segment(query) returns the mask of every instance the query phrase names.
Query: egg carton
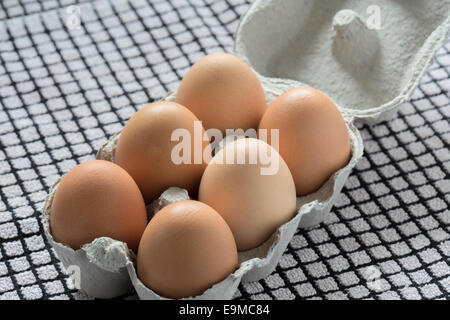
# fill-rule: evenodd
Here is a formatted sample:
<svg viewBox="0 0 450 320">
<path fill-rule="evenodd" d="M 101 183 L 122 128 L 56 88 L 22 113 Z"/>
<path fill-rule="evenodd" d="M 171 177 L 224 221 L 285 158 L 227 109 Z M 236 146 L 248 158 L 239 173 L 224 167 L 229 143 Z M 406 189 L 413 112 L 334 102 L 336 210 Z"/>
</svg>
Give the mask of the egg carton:
<svg viewBox="0 0 450 320">
<path fill-rule="evenodd" d="M 234 273 L 193 299 L 231 299 L 241 281 L 245 282 L 256 281 L 264 278 L 270 274 L 275 268 L 282 255 L 299 226 L 306 227 L 320 223 L 331 209 L 351 171 L 363 154 L 362 140 L 358 131 L 351 123 L 347 122 L 351 144 L 352 156 L 348 165 L 335 173 L 316 193 L 303 197 L 297 198 L 297 213 L 290 221 L 280 227 L 267 241 L 257 248 L 243 252 L 239 252 L 238 257 L 239 267 Z M 135 266 L 135 256 L 125 243 L 105 237 L 99 238 L 77 250 L 71 248 L 54 240 L 51 234 L 50 225 L 51 205 L 60 180 L 58 180 L 52 187 L 46 200 L 43 211 L 44 230 L 47 237 L 66 269 L 70 269 L 73 265 L 79 267 L 79 288 L 89 296 L 101 298 L 110 298 L 126 294 L 133 286 L 140 299 L 165 299 L 147 287 L 138 279 Z M 167 190 L 155 201 L 146 208 L 149 218 L 165 206 L 174 202 L 189 199 L 188 192 L 184 189 L 171 187 Z M 114 162 L 114 152 L 121 133 L 117 132 L 99 149 L 96 159 Z M 171 92 L 166 99 L 173 100 L 176 94 Z"/>
<path fill-rule="evenodd" d="M 324 221 L 340 193 L 351 171 L 363 154 L 363 140 L 353 121 L 372 123 L 390 118 L 412 92 L 432 61 L 435 52 L 444 44 L 450 29 L 450 1 L 380 0 L 376 2 L 381 11 L 381 29 L 375 31 L 364 16 L 369 6 L 375 12 L 372 1 L 361 0 L 310 1 L 306 0 L 256 0 L 242 18 L 235 37 L 235 54 L 253 68 L 264 89 L 267 105 L 286 90 L 298 87 L 307 86 L 323 91 L 335 102 L 345 120 L 351 141 L 352 158 L 346 166 L 338 171 L 316 192 L 307 196 L 297 198 L 297 213 L 290 221 L 283 225 L 260 247 L 244 252 L 238 252 L 239 267 L 235 272 L 200 295 L 188 299 L 232 299 L 240 282 L 255 281 L 266 277 L 273 271 L 297 229 L 312 227 Z M 140 299 L 165 299 L 145 286 L 138 278 L 135 267 L 135 256 L 125 243 L 105 237 L 99 238 L 76 251 L 52 239 L 49 223 L 53 196 L 59 181 L 51 189 L 44 206 L 43 215 L 45 233 L 65 267 L 79 266 L 81 290 L 92 297 L 107 298 L 126 294 L 133 286 Z M 188 198 L 187 191 L 179 188 L 170 188 L 147 208 L 150 217 L 167 204 Z M 117 132 L 98 151 L 97 158 L 114 162 L 114 152 L 121 132 Z M 168 93 L 166 100 L 173 101 L 177 92 Z"/>
<path fill-rule="evenodd" d="M 450 25 L 450 0 L 423 1 L 419 0 L 332 0 L 322 1 L 300 0 L 255 0 L 242 18 L 235 35 L 234 50 L 235 55 L 252 67 L 259 77 L 285 89 L 302 86 L 308 86 L 322 91 L 340 106 L 341 112 L 362 122 L 371 124 L 388 119 L 394 115 L 400 105 L 408 99 L 429 67 L 437 50 L 444 45 L 449 35 Z"/>
</svg>

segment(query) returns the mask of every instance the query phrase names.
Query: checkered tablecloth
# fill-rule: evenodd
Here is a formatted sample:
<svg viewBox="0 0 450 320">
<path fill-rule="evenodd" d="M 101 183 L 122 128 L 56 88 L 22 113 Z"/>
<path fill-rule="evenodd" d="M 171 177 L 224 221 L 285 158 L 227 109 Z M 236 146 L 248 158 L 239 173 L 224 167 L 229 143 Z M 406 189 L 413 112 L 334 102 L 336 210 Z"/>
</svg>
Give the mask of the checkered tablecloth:
<svg viewBox="0 0 450 320">
<path fill-rule="evenodd" d="M 159 99 L 176 86 L 192 64 L 206 53 L 232 50 L 233 38 L 240 16 L 248 7 L 250 0 L 127 0 L 110 1 L 100 0 L 1 0 L 0 8 L 0 299 L 71 299 L 84 297 L 73 289 L 61 264 L 44 236 L 40 217 L 44 199 L 53 182 L 79 163 L 94 158 L 95 152 L 113 133 L 122 128 L 133 113 L 145 104 Z M 365 142 L 366 153 L 347 182 L 338 203 L 325 223 L 314 229 L 297 232 L 273 274 L 261 281 L 240 285 L 235 297 L 249 299 L 422 299 L 448 299 L 450 295 L 450 153 L 449 149 L 450 133 L 450 42 L 437 53 L 434 63 L 409 101 L 403 105 L 395 119 L 372 127 L 359 125 Z M 73 9 L 72 4 L 81 9 L 80 28 L 68 29 L 67 24 Z"/>
</svg>

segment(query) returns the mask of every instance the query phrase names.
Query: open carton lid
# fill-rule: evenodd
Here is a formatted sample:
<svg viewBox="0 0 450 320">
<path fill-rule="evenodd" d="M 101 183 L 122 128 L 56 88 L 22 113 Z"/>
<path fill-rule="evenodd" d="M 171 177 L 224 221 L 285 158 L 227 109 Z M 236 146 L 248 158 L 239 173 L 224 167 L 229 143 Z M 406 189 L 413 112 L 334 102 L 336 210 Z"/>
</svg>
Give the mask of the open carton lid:
<svg viewBox="0 0 450 320">
<path fill-rule="evenodd" d="M 344 116 L 359 119 L 369 123 L 383 120 L 411 95 L 432 62 L 435 52 L 446 42 L 450 29 L 450 0 L 423 1 L 419 0 L 380 0 L 375 2 L 370 0 L 256 0 L 242 18 L 235 37 L 234 53 L 254 69 L 264 86 L 278 94 L 290 88 L 302 86 L 308 86 L 320 90 L 329 96 L 337 105 Z"/>
</svg>

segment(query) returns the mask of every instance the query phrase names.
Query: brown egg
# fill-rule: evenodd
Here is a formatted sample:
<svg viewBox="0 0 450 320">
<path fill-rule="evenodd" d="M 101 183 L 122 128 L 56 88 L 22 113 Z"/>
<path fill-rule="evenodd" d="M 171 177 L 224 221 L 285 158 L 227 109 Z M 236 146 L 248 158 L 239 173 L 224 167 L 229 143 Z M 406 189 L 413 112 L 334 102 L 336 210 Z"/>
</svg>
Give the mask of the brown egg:
<svg viewBox="0 0 450 320">
<path fill-rule="evenodd" d="M 228 224 L 233 233 L 239 251 L 255 248 L 264 242 L 283 224 L 290 220 L 294 215 L 296 208 L 296 193 L 293 179 L 285 162 L 275 150 L 261 140 L 244 138 L 229 143 L 216 154 L 206 169 L 202 178 L 199 191 L 199 201 L 206 203 L 219 212 Z"/>
<path fill-rule="evenodd" d="M 104 236 L 127 243 L 128 247 L 136 252 L 142 234 L 147 224 L 146 208 L 141 194 L 136 184 L 128 173 L 116 164 L 101 160 L 92 160 L 74 167 L 61 181 L 55 193 L 52 203 L 50 217 L 50 226 L 52 235 L 55 241 L 65 244 L 74 249 L 79 249 L 83 244 L 87 244 L 100 237 Z"/>
<path fill-rule="evenodd" d="M 196 196 L 201 176 L 206 166 L 202 153 L 210 143 L 206 141 L 202 141 L 204 130 L 201 124 L 191 111 L 177 103 L 165 101 L 161 101 L 145 106 L 134 115 L 128 122 L 120 135 L 115 153 L 115 162 L 122 167 L 134 178 L 142 193 L 147 204 L 161 195 L 163 191 L 172 186 L 184 188 L 188 190 L 190 196 Z M 174 132 L 184 132 L 187 136 L 182 138 L 178 137 L 172 142 L 172 136 Z M 183 152 L 178 152 L 177 146 L 184 143 L 186 147 Z M 198 137 L 198 143 L 194 142 L 196 133 Z M 181 154 L 185 159 L 179 159 Z"/>
<path fill-rule="evenodd" d="M 297 194 L 301 196 L 315 192 L 337 171 L 342 168 L 349 162 L 351 150 L 350 140 L 347 127 L 339 111 L 333 102 L 324 94 L 314 89 L 308 88 L 297 88 L 286 92 L 273 101 L 264 115 L 258 129 L 279 129 L 279 152 L 287 164 L 294 178 Z"/>
<path fill-rule="evenodd" d="M 176 101 L 190 109 L 203 123 L 205 129 L 215 128 L 221 130 L 224 135 L 226 129 L 242 129 L 257 128 L 260 120 L 266 108 L 264 92 L 259 81 L 253 71 L 243 62 L 235 56 L 224 53 L 215 53 L 204 57 L 194 64 L 182 81 L 177 92 Z"/>
<path fill-rule="evenodd" d="M 228 226 L 221 216 L 213 209 L 207 205 L 197 201 L 187 200 L 174 203 L 165 207 L 155 215 L 146 228 L 140 243 L 137 259 L 137 267 L 139 279 L 149 288 L 161 295 L 168 298 L 182 298 L 199 295 L 212 286 L 224 279 L 236 269 L 238 260 L 236 246 L 231 232 Z"/>
</svg>

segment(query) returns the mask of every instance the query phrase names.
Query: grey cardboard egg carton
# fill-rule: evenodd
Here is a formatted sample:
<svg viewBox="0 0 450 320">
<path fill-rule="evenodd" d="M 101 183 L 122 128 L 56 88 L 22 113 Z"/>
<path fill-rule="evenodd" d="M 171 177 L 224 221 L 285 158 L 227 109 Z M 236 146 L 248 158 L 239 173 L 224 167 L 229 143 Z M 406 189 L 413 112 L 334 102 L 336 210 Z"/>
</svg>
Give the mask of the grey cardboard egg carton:
<svg viewBox="0 0 450 320">
<path fill-rule="evenodd" d="M 434 54 L 444 43 L 448 36 L 450 28 L 450 0 L 429 1 L 381 0 L 375 3 L 381 10 L 381 29 L 375 29 L 367 23 L 366 9 L 374 3 L 367 0 L 310 1 L 304 0 L 256 0 L 242 18 L 235 37 L 234 53 L 253 68 L 264 89 L 267 104 L 289 89 L 308 85 L 324 92 L 336 103 L 346 123 L 351 141 L 352 157 L 348 165 L 337 172 L 316 192 L 307 196 L 297 198 L 297 213 L 291 220 L 282 226 L 263 244 L 257 248 L 239 253 L 239 267 L 235 272 L 200 295 L 188 299 L 232 299 L 240 282 L 255 281 L 266 277 L 273 271 L 297 229 L 313 227 L 325 220 L 342 189 L 351 171 L 363 154 L 363 142 L 359 132 L 353 125 L 354 120 L 371 123 L 389 119 L 412 92 L 432 61 Z M 134 287 L 140 299 L 166 299 L 143 285 L 137 276 L 134 253 L 124 243 L 105 237 L 99 238 L 76 251 L 52 239 L 49 221 L 52 200 L 59 181 L 51 188 L 43 210 L 44 232 L 65 267 L 78 266 L 81 290 L 91 297 L 108 298 L 126 294 Z M 188 199 L 187 191 L 179 188 L 169 188 L 147 208 L 149 218 L 163 207 L 173 202 Z M 121 132 L 117 132 L 98 151 L 97 158 L 114 162 L 114 151 Z M 167 94 L 166 100 L 174 100 L 176 92 Z"/>
<path fill-rule="evenodd" d="M 317 224 L 326 216 L 344 184 L 351 170 L 362 155 L 362 140 L 356 129 L 350 125 L 349 131 L 352 142 L 352 157 L 348 165 L 339 171 L 317 192 L 317 196 L 313 200 L 310 196 L 297 199 L 297 213 L 290 221 L 280 227 L 275 234 L 258 248 L 238 253 L 239 267 L 235 272 L 194 299 L 231 299 L 241 281 L 255 281 L 266 277 L 274 270 L 287 246 L 304 218 L 308 224 Z M 135 264 L 135 256 L 125 243 L 105 237 L 99 238 L 77 250 L 72 249 L 60 243 L 54 241 L 51 233 L 49 221 L 52 200 L 59 183 L 59 180 L 51 189 L 46 201 L 43 212 L 45 233 L 61 261 L 66 268 L 76 265 L 80 268 L 80 288 L 89 296 L 101 298 L 110 298 L 124 294 L 134 287 L 140 299 L 165 299 L 147 287 L 138 279 Z M 153 215 L 166 205 L 178 201 L 189 199 L 187 191 L 179 188 L 169 188 L 147 208 L 149 216 Z M 97 158 L 105 160 L 114 161 L 114 150 L 120 135 L 116 135 L 99 150 Z"/>
<path fill-rule="evenodd" d="M 287 87 L 310 86 L 323 92 L 333 99 L 341 108 L 341 112 L 365 123 L 375 123 L 389 118 L 412 93 L 432 62 L 435 52 L 443 46 L 449 35 L 450 25 L 450 0 L 423 1 L 419 0 L 343 0 L 321 1 L 299 0 L 255 0 L 242 18 L 235 36 L 234 53 L 251 67 L 259 76 Z"/>
</svg>

